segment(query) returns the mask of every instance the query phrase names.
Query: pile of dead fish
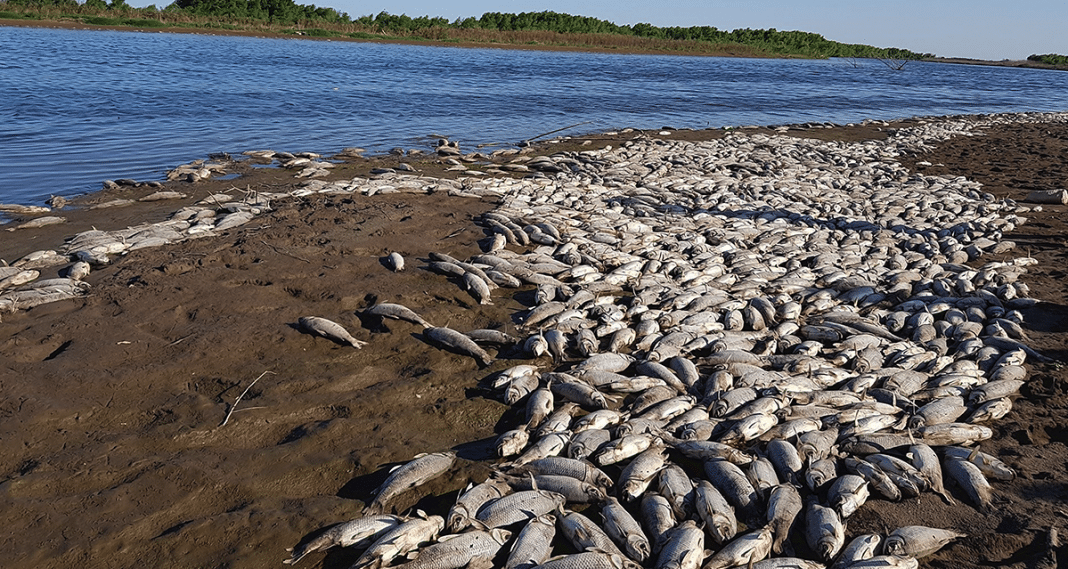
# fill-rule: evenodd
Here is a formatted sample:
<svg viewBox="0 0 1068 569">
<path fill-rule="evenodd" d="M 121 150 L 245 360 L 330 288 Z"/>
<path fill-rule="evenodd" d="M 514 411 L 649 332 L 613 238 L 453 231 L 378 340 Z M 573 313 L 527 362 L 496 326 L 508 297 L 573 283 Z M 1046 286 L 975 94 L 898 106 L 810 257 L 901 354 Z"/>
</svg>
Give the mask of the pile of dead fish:
<svg viewBox="0 0 1068 569">
<path fill-rule="evenodd" d="M 1025 361 L 1045 359 L 1026 345 L 1020 309 L 1034 304 L 1019 278 L 1034 259 L 983 263 L 983 254 L 1014 249 L 1001 235 L 1026 221 L 1026 208 L 990 197 L 973 181 L 913 175 L 896 162 L 896 156 L 995 121 L 1068 120 L 1062 114 L 997 116 L 922 125 L 880 142 L 842 143 L 738 133 L 713 142 L 631 141 L 621 148 L 553 155 L 551 177 L 469 182 L 466 189 L 501 195 L 501 206 L 477 221 L 487 231 L 486 253 L 463 261 L 436 252 L 426 267 L 454 278 L 479 302 L 491 303 L 497 287 L 536 286 L 536 303 L 523 317 L 523 338 L 488 330 L 466 333 L 434 326 L 403 305 L 376 305 L 368 313 L 423 325 L 426 340 L 490 366 L 488 345 L 540 359 L 535 364 L 514 366 L 487 378 L 503 400 L 525 410 L 524 419 L 497 441 L 503 464 L 463 492 L 448 515 L 388 516 L 393 498 L 449 471 L 456 457 L 448 452 L 423 455 L 391 472 L 364 516 L 335 526 L 296 547 L 290 562 L 332 546 L 367 547 L 354 567 L 383 567 L 407 557 L 406 568 L 489 566 L 585 569 L 599 567 L 910 567 L 963 534 L 922 524 L 846 540 L 848 518 L 870 499 L 898 501 L 933 491 L 952 504 L 947 484 L 978 509 L 991 508 L 994 480 L 1012 480 L 1013 470 L 977 446 L 993 434 L 987 425 L 1006 414 L 1026 377 Z"/>
<path fill-rule="evenodd" d="M 169 220 L 157 223 L 139 225 L 116 231 L 89 230 L 73 235 L 60 249 L 36 251 L 16 260 L 9 266 L 0 266 L 0 313 L 26 309 L 43 304 L 82 296 L 88 293 L 91 286 L 83 281 L 92 268 L 108 265 L 118 257 L 139 249 L 162 246 L 195 238 L 214 236 L 247 223 L 257 215 L 269 209 L 271 200 L 288 198 L 288 194 L 271 194 L 248 192 L 238 197 L 227 194 L 212 195 L 192 206 L 183 208 L 173 214 Z M 172 199 L 186 196 L 172 192 L 158 192 L 145 197 L 141 201 Z M 40 278 L 45 269 L 57 270 L 58 278 Z"/>
</svg>

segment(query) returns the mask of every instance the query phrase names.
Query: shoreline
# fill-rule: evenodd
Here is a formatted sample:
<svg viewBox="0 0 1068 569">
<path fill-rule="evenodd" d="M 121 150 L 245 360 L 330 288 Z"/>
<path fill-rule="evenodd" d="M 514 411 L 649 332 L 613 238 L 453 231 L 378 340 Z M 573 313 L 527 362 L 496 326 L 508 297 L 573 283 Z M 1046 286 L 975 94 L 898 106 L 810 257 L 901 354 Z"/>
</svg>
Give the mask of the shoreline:
<svg viewBox="0 0 1068 569">
<path fill-rule="evenodd" d="M 795 211 L 800 236 L 851 232 L 854 202 L 840 199 L 849 186 L 828 184 L 815 200 L 799 192 L 792 181 L 835 176 L 853 169 L 857 203 L 866 199 L 864 182 L 895 192 L 910 182 L 930 188 L 916 212 L 974 232 L 994 218 L 1028 217 L 995 239 L 1016 241 L 1016 249 L 961 261 L 976 272 L 1024 256 L 1038 261 L 1019 277 L 1039 304 L 1022 310 L 1030 345 L 1061 362 L 1068 361 L 1068 280 L 1068 206 L 1013 205 L 1029 191 L 1057 187 L 1068 171 L 1045 158 L 1068 149 L 1065 114 L 912 118 L 911 122 L 786 130 L 633 131 L 539 142 L 525 153 L 500 157 L 494 175 L 472 175 L 492 168 L 474 163 L 463 173 L 439 156 L 410 161 L 416 173 L 371 171 L 401 164 L 399 156 L 376 157 L 336 166 L 320 185 L 304 186 L 297 169 L 250 168 L 238 179 L 165 184 L 187 197 L 105 209 L 71 211 L 67 224 L 4 233 L 0 259 L 61 245 L 66 237 L 89 230 L 117 231 L 146 222 L 174 221 L 176 211 L 218 210 L 217 218 L 254 207 L 261 209 L 244 225 L 175 243 L 132 251 L 90 273 L 88 295 L 4 314 L 0 322 L 0 430 L 0 484 L 9 502 L 0 519 L 12 526 L 33 519 L 32 534 L 11 544 L 11 567 L 59 568 L 82 564 L 261 567 L 287 557 L 283 548 L 305 543 L 327 526 L 357 517 L 389 469 L 418 453 L 452 449 L 460 456 L 448 476 L 397 498 L 398 511 L 411 506 L 442 515 L 468 481 L 482 481 L 497 462 L 494 440 L 522 416 L 487 385 L 494 372 L 533 359 L 502 347 L 490 366 L 427 345 L 416 325 L 370 318 L 363 309 L 378 302 L 399 302 L 434 323 L 462 330 L 489 328 L 515 334 L 535 298 L 533 285 L 493 290 L 493 304 L 481 304 L 452 280 L 417 266 L 435 251 L 466 259 L 481 253 L 488 230 L 478 223 L 489 212 L 553 224 L 569 233 L 587 257 L 599 253 L 612 239 L 586 244 L 595 216 L 626 215 L 599 231 L 607 235 L 650 226 L 650 245 L 681 234 L 685 219 L 722 220 L 663 250 L 678 256 L 695 245 L 750 247 L 760 260 L 785 253 L 788 240 L 768 231 L 793 227 L 784 211 Z M 990 424 L 995 434 L 980 447 L 1017 469 L 1015 480 L 994 482 L 995 508 L 980 512 L 959 488 L 950 488 L 958 503 L 950 506 L 929 492 L 895 502 L 873 496 L 848 522 L 849 537 L 917 523 L 969 533 L 921 562 L 935 569 L 987 567 L 1011 558 L 1028 563 L 1064 548 L 1043 546 L 1050 528 L 1061 527 L 1068 449 L 1060 435 L 1068 418 L 1068 368 L 1028 361 L 1029 376 L 1009 415 Z M 297 317 L 313 314 L 336 320 L 368 345 L 359 350 L 299 332 Z M 331 569 L 351 566 L 357 554 L 337 547 L 302 562 Z M 84 205 L 147 195 L 160 189 L 123 187 L 86 196 Z M 700 206 L 700 215 L 679 215 L 718 183 L 739 185 Z M 380 258 L 397 251 L 410 261 L 406 271 L 389 272 Z M 810 163 L 795 171 L 773 165 L 791 155 L 790 144 Z M 859 246 L 845 240 L 838 249 L 877 254 L 858 232 Z M 507 245 L 512 255 L 536 254 L 538 246 Z M 806 221 L 803 208 L 826 207 L 827 215 Z M 738 253 L 721 264 L 740 271 L 745 257 Z M 922 236 L 923 218 L 900 218 Z M 888 136 L 925 132 L 888 147 Z M 544 356 L 532 360 L 547 370 L 557 365 Z M 548 156 L 560 171 L 538 170 Z M 979 243 L 967 233 L 954 233 L 962 242 Z M 547 175 L 542 181 L 525 179 L 534 170 Z M 970 131 L 957 123 L 990 123 Z M 746 229 L 745 237 L 728 237 L 735 227 Z M 739 283 L 771 281 L 754 274 Z"/>
<path fill-rule="evenodd" d="M 0 27 L 24 27 L 92 31 L 117 31 L 147 33 L 175 33 L 193 35 L 213 35 L 220 36 L 343 42 L 440 47 L 452 47 L 470 49 L 501 49 L 525 51 L 571 52 L 631 55 L 673 55 L 703 57 L 754 57 L 766 59 L 797 59 L 793 56 L 756 56 L 725 51 L 720 53 L 682 52 L 663 50 L 620 49 L 586 46 L 567 46 L 561 45 L 478 42 L 446 41 L 411 39 L 372 39 L 343 37 L 318 37 L 274 32 L 247 30 L 228 30 L 190 27 L 140 28 L 130 26 L 94 25 L 71 22 L 38 20 L 18 20 L 0 19 Z"/>
<path fill-rule="evenodd" d="M 339 41 L 359 43 L 375 43 L 420 46 L 499 49 L 530 51 L 550 51 L 592 53 L 607 53 L 627 55 L 669 55 L 711 57 L 751 57 L 767 59 L 796 59 L 800 56 L 757 56 L 726 51 L 721 53 L 683 52 L 660 50 L 618 49 L 597 47 L 468 42 L 459 42 L 428 40 L 369 39 L 342 37 L 323 38 L 264 31 L 169 27 L 164 29 L 154 28 L 140 28 L 129 26 L 102 26 L 53 20 L 22 20 L 0 19 L 0 27 L 27 27 L 91 31 L 98 30 L 150 33 L 175 33 L 197 35 L 209 35 L 326 41 Z M 918 60 L 923 62 L 959 65 L 974 65 L 1064 71 L 1068 69 L 1026 60 L 983 60 L 968 58 L 944 57 L 935 57 Z"/>
</svg>

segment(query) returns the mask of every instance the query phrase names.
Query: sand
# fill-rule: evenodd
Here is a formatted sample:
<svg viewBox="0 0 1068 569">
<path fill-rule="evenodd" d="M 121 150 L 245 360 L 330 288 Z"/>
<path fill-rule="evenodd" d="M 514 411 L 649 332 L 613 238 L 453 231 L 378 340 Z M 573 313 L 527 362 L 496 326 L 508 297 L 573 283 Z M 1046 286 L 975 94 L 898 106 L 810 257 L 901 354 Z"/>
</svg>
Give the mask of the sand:
<svg viewBox="0 0 1068 569">
<path fill-rule="evenodd" d="M 225 235 L 135 252 L 91 275 L 92 295 L 3 316 L 0 326 L 0 505 L 4 567 L 278 567 L 287 550 L 325 526 L 357 516 L 389 468 L 419 453 L 455 449 L 461 458 L 454 469 L 421 492 L 402 495 L 396 503 L 442 514 L 468 480 L 484 477 L 496 435 L 515 423 L 515 414 L 479 381 L 494 371 L 520 362 L 504 355 L 491 368 L 425 344 L 416 325 L 363 318 L 358 311 L 378 301 L 401 302 L 435 323 L 461 329 L 488 327 L 514 332 L 516 314 L 532 301 L 529 289 L 495 295 L 493 305 L 480 305 L 448 279 L 418 268 L 431 250 L 463 258 L 476 253 L 483 234 L 471 218 L 494 207 L 492 201 L 439 195 L 317 196 L 276 203 L 272 211 Z M 849 522 L 849 536 L 923 522 L 969 534 L 922 562 L 925 567 L 1053 567 L 1068 551 L 1046 547 L 1049 530 L 1068 527 L 1068 373 L 1062 365 L 1031 365 L 1028 383 L 983 450 L 1001 458 L 1020 473 L 1011 483 L 995 483 L 995 509 L 984 514 L 965 502 L 949 507 L 932 494 L 896 503 L 871 499 Z M 952 139 L 931 153 L 904 160 L 916 172 L 969 177 L 999 197 L 1021 199 L 1028 191 L 1068 186 L 1068 124 L 990 128 L 987 136 Z M 1065 206 L 1046 206 L 1009 237 L 1040 262 L 1024 279 L 1041 304 L 1025 313 L 1032 346 L 1063 362 L 1068 361 L 1068 220 Z M 279 190 L 296 184 L 288 171 L 250 168 L 242 179 L 171 185 L 191 196 L 186 200 L 88 212 L 83 205 L 114 198 L 116 192 L 86 196 L 65 225 L 8 233 L 0 241 L 0 257 L 10 261 L 33 250 L 59 247 L 64 237 L 92 227 L 111 229 L 162 219 L 181 206 L 230 187 Z M 369 346 L 359 350 L 299 332 L 295 323 L 304 315 L 324 316 L 344 325 Z M 871 126 L 793 131 L 787 134 L 847 140 L 884 137 L 885 131 Z M 301 566 L 341 568 L 354 561 L 354 552 L 335 550 L 309 556 Z M 339 167 L 331 178 L 348 178 L 394 159 L 378 158 Z M 392 274 L 379 259 L 394 250 L 408 258 L 408 270 Z M 631 134 L 587 137 L 593 145 L 617 144 Z M 416 165 L 427 174 L 443 174 L 444 167 L 429 160 Z M 698 139 L 723 135 L 713 129 L 673 135 Z M 537 146 L 546 154 L 582 140 Z M 222 427 L 237 397 L 261 375 Z M 130 197 L 151 192 L 147 189 L 117 192 Z"/>
</svg>

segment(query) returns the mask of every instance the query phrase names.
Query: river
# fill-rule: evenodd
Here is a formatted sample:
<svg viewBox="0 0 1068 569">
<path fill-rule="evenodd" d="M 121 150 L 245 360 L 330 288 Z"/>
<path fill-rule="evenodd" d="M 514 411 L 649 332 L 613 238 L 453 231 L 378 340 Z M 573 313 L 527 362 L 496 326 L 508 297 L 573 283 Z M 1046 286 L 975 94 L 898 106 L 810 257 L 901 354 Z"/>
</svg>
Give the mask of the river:
<svg viewBox="0 0 1068 569">
<path fill-rule="evenodd" d="M 379 153 L 394 148 L 429 148 L 440 135 L 451 138 L 467 152 L 480 144 L 516 142 L 580 122 L 558 135 L 579 134 L 625 128 L 695 128 L 823 122 L 841 123 L 931 115 L 1068 110 L 1068 73 L 1041 70 L 912 62 L 898 72 L 875 60 L 779 60 L 507 50 L 179 34 L 0 27 L 0 203 L 40 203 L 51 194 L 70 196 L 96 190 L 104 179 L 158 180 L 172 167 L 214 153 L 262 149 L 332 153 L 354 145 Z"/>
</svg>

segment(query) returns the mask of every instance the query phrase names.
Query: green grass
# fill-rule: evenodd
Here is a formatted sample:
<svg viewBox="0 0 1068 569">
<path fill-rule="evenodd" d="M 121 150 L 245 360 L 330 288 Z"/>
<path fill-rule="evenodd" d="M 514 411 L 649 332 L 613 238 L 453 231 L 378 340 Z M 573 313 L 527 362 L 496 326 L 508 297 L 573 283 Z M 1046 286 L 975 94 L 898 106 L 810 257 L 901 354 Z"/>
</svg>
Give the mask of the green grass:
<svg viewBox="0 0 1068 569">
<path fill-rule="evenodd" d="M 304 36 L 313 37 L 337 37 L 341 35 L 340 33 L 335 31 L 318 28 L 310 28 L 302 31 Z"/>
<path fill-rule="evenodd" d="M 0 19 L 29 19 L 38 20 L 42 18 L 39 15 L 35 14 L 22 13 L 7 11 L 0 11 Z"/>
<path fill-rule="evenodd" d="M 121 20 L 122 25 L 145 28 L 145 27 L 160 28 L 168 27 L 168 24 L 166 24 L 157 20 L 147 19 L 127 18 Z"/>
<path fill-rule="evenodd" d="M 121 18 L 110 18 L 98 16 L 83 17 L 83 22 L 90 25 L 113 26 L 121 25 Z"/>
</svg>

